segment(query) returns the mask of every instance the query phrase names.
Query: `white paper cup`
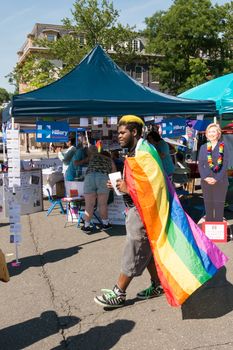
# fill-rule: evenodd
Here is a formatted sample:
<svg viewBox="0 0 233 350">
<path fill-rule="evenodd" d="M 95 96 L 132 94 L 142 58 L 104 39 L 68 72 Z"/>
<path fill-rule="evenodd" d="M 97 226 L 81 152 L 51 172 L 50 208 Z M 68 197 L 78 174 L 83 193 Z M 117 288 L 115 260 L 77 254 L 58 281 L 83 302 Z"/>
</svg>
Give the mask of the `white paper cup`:
<svg viewBox="0 0 233 350">
<path fill-rule="evenodd" d="M 116 186 L 116 181 L 122 178 L 120 170 L 119 172 L 110 173 L 109 176 L 109 178 L 116 194 L 120 196 L 121 195 L 123 195 L 123 193 L 118 190 Z"/>
</svg>

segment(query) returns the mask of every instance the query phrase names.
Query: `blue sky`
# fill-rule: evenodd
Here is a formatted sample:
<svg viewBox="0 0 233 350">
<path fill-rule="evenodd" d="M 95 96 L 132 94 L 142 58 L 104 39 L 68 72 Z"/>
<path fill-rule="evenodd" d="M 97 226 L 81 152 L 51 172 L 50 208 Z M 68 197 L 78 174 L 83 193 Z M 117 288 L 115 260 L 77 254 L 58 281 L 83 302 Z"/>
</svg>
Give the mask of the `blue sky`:
<svg viewBox="0 0 233 350">
<path fill-rule="evenodd" d="M 26 39 L 27 34 L 30 33 L 35 23 L 42 23 L 61 24 L 61 19 L 65 17 L 71 17 L 71 10 L 73 7 L 74 0 L 19 0 L 1 0 L 0 9 L 0 87 L 4 88 L 8 91 L 14 92 L 14 87 L 8 84 L 8 79 L 4 76 L 12 71 L 17 61 L 17 52 L 23 44 Z M 159 10 L 167 10 L 173 2 L 172 0 L 113 0 L 114 7 L 121 12 L 119 20 L 122 24 L 137 25 L 137 29 L 142 29 L 144 25 L 144 18 L 150 16 L 155 12 Z M 212 1 L 215 3 L 222 4 L 228 2 L 225 0 Z"/>
</svg>

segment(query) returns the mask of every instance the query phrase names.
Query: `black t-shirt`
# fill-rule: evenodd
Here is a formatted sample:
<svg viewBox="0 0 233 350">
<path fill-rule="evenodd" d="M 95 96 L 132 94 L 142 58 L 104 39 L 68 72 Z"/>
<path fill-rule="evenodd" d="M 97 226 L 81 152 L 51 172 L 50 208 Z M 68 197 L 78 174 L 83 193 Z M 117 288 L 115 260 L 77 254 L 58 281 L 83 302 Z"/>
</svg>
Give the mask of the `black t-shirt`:
<svg viewBox="0 0 233 350">
<path fill-rule="evenodd" d="M 130 195 L 128 194 L 124 194 L 123 197 L 124 202 L 127 207 L 134 207 L 135 205 Z M 135 147 L 128 151 L 127 156 L 128 157 L 135 157 L 135 153 L 136 145 Z"/>
</svg>

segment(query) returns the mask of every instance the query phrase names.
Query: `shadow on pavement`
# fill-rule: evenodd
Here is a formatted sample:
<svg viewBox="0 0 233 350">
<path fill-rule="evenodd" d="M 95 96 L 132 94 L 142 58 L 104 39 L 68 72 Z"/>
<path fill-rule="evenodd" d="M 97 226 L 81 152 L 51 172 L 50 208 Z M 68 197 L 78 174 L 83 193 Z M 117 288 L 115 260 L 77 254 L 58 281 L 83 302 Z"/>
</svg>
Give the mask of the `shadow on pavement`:
<svg viewBox="0 0 233 350">
<path fill-rule="evenodd" d="M 0 227 L 10 226 L 9 225 L 9 223 L 0 223 Z"/>
<path fill-rule="evenodd" d="M 89 236 L 102 232 L 100 231 L 104 232 L 110 236 L 121 236 L 126 235 L 126 231 L 125 226 L 121 225 L 112 225 L 112 227 L 107 229 L 103 229 L 97 225 L 96 226 L 95 228 L 92 228 L 92 230 L 87 232 L 82 232 L 86 235 L 90 235 Z"/>
<path fill-rule="evenodd" d="M 126 231 L 125 226 L 121 225 L 113 225 L 111 229 L 105 230 L 103 228 L 103 231 L 107 233 L 110 236 L 121 236 L 126 235 Z"/>
<path fill-rule="evenodd" d="M 61 342 L 61 344 L 50 350 L 63 350 L 68 348 L 72 349 L 85 350 L 108 350 L 112 349 L 114 345 L 118 342 L 121 337 L 127 333 L 131 332 L 135 325 L 135 322 L 128 320 L 117 320 L 105 326 L 97 326 L 90 329 L 86 332 L 82 334 L 75 336 L 68 337 L 66 341 Z"/>
<path fill-rule="evenodd" d="M 58 249 L 46 252 L 43 254 L 39 255 L 35 255 L 21 258 L 20 261 L 21 262 L 20 267 L 15 268 L 11 266 L 11 261 L 7 264 L 10 276 L 12 277 L 13 276 L 18 275 L 27 269 L 31 267 L 36 267 L 43 266 L 48 263 L 53 263 L 72 256 L 78 253 L 78 251 L 83 248 L 78 246 L 74 246 L 66 249 Z"/>
<path fill-rule="evenodd" d="M 124 309 L 128 307 L 130 307 L 136 304 L 137 303 L 143 303 L 148 302 L 149 299 L 144 299 L 144 300 L 137 297 L 130 299 L 126 299 L 125 306 L 124 304 Z M 115 312 L 120 310 L 117 308 L 113 308 L 103 307 L 104 311 L 107 312 Z"/>
<path fill-rule="evenodd" d="M 224 267 L 217 272 L 215 276 L 208 281 L 187 299 L 185 303 L 181 307 L 183 319 L 198 319 L 217 318 L 225 315 L 233 310 L 233 286 L 226 278 L 226 268 Z"/>
<path fill-rule="evenodd" d="M 0 349 L 9 350 L 17 350 L 24 349 L 33 344 L 58 332 L 63 329 L 69 328 L 80 322 L 79 318 L 72 316 L 58 317 L 55 311 L 46 311 L 41 314 L 40 317 L 34 318 L 15 325 L 4 328 L 0 330 Z"/>
<path fill-rule="evenodd" d="M 100 241 L 105 240 L 109 238 L 109 236 L 106 237 L 95 239 L 91 241 L 85 242 L 86 243 L 79 244 L 79 248 L 80 247 L 91 244 L 92 243 L 94 243 Z"/>
</svg>

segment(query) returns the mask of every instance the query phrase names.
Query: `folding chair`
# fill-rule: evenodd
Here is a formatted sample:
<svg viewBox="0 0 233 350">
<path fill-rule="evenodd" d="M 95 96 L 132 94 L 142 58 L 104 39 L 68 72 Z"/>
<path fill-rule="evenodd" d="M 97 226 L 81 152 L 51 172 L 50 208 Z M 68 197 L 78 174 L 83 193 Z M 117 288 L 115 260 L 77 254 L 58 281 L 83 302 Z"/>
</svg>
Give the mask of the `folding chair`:
<svg viewBox="0 0 233 350">
<path fill-rule="evenodd" d="M 67 223 L 70 222 L 78 221 L 79 217 L 79 212 L 81 212 L 81 209 L 84 202 L 84 198 L 82 195 L 83 191 L 82 186 L 83 188 L 83 182 L 73 181 L 65 181 L 65 185 L 66 195 L 62 200 L 66 205 L 67 213 L 66 217 L 66 221 L 64 227 L 66 227 Z"/>
<path fill-rule="evenodd" d="M 172 182 L 175 188 L 177 194 L 179 198 L 183 196 L 187 196 L 189 195 L 189 191 L 185 188 L 187 185 L 188 181 L 189 181 L 187 172 L 183 171 L 183 169 L 179 169 L 180 171 L 173 174 L 172 178 Z"/>
<path fill-rule="evenodd" d="M 77 227 L 80 227 L 80 224 L 85 222 L 85 218 L 84 220 L 85 214 L 85 207 L 80 207 L 80 210 L 79 208 L 78 214 Z M 93 216 L 100 225 L 102 225 L 103 224 L 101 219 L 99 217 L 97 213 L 96 214 L 97 209 L 97 205 L 95 205 L 94 212 L 93 211 Z M 90 222 L 91 226 L 93 226 L 94 230 L 96 228 L 96 224 L 93 220 L 93 218 Z"/>
<path fill-rule="evenodd" d="M 78 221 L 82 210 L 81 209 L 82 205 L 84 202 L 84 197 L 78 196 L 74 196 L 76 197 L 66 197 L 62 198 L 62 200 L 66 205 L 66 213 L 67 213 L 66 217 L 66 221 L 64 226 L 65 228 L 67 224 L 70 220 L 69 219 L 69 215 L 71 219 L 71 222 L 74 222 L 74 207 L 75 209 L 75 213 L 78 214 Z"/>
<path fill-rule="evenodd" d="M 60 208 L 60 212 L 61 214 L 65 214 L 65 211 L 62 204 L 62 200 L 61 198 L 55 199 L 52 197 L 50 192 L 48 188 L 46 188 L 46 189 L 48 193 L 48 199 L 51 204 L 52 205 L 48 208 L 47 212 L 47 216 L 49 216 L 55 207 L 58 206 Z"/>
<path fill-rule="evenodd" d="M 98 208 L 98 204 L 97 199 L 96 201 L 93 214 L 93 218 L 91 221 L 91 225 L 95 228 L 97 222 L 97 225 L 103 226 L 103 223 L 100 217 L 99 218 Z M 78 215 L 77 227 L 80 227 L 81 222 L 84 223 L 85 209 L 86 208 L 80 208 Z M 114 201 L 114 191 L 112 190 L 110 190 L 107 204 L 109 205 L 110 204 Z"/>
</svg>

